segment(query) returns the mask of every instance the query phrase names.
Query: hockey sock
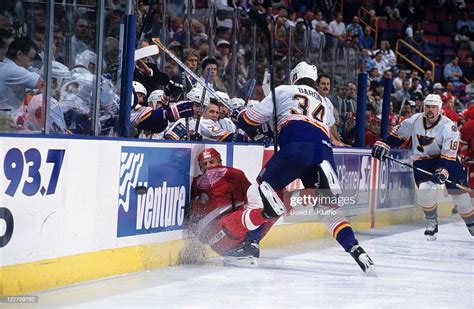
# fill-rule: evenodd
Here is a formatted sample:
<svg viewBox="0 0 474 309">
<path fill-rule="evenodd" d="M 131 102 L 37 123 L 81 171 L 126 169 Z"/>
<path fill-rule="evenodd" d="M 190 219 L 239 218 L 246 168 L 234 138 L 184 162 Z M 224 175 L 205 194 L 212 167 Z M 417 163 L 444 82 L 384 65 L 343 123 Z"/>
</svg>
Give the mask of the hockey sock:
<svg viewBox="0 0 474 309">
<path fill-rule="evenodd" d="M 351 226 L 347 223 L 335 230 L 334 238 L 339 242 L 346 252 L 350 252 L 351 248 L 355 245 L 358 245 L 358 242 L 356 238 L 353 230 Z"/>
<path fill-rule="evenodd" d="M 245 240 L 253 242 L 251 241 L 254 241 L 259 242 L 262 237 L 263 225 L 261 225 L 256 229 L 248 232 L 248 233 L 246 236 Z"/>
<path fill-rule="evenodd" d="M 430 207 L 426 207 L 422 206 L 425 217 L 425 219 L 430 220 L 436 220 L 437 218 L 437 204 L 433 205 L 435 206 Z"/>
</svg>

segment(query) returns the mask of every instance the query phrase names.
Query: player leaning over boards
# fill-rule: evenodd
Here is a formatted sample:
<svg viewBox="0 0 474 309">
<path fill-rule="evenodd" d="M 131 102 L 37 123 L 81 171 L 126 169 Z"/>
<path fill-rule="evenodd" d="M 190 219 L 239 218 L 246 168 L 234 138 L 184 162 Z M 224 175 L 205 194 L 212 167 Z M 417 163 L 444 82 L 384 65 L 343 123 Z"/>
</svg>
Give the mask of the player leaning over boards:
<svg viewBox="0 0 474 309">
<path fill-rule="evenodd" d="M 380 160 L 385 160 L 391 147 L 397 147 L 410 138 L 412 139 L 413 149 L 415 158 L 414 166 L 433 173 L 432 177 L 415 170 L 414 175 L 416 184 L 419 190 L 418 195 L 418 203 L 423 209 L 427 223 L 427 227 L 424 233 L 428 240 L 436 240 L 438 231 L 436 190 L 438 184 L 445 184 L 449 194 L 452 195 L 453 201 L 470 232 L 474 237 L 474 211 L 470 201 L 469 194 L 456 188 L 452 183 L 445 183 L 447 179 L 466 186 L 466 174 L 461 164 L 457 158 L 457 153 L 459 141 L 459 134 L 457 126 L 448 118 L 440 114 L 442 103 L 440 96 L 436 94 L 429 94 L 424 101 L 424 113 L 418 113 L 407 119 L 392 131 L 386 140 L 376 142 L 372 150 L 372 156 Z"/>
<path fill-rule="evenodd" d="M 332 123 L 333 115 L 327 112 L 327 107 L 320 95 L 315 89 L 315 84 L 318 78 L 316 66 L 301 62 L 295 66 L 290 75 L 293 84 L 280 86 L 275 89 L 280 151 L 272 156 L 259 175 L 259 181 L 266 181 L 274 190 L 282 190 L 295 179 L 300 179 L 306 188 L 317 188 L 327 191 L 329 196 L 337 196 L 341 191 L 336 172 L 329 132 L 328 124 Z M 322 220 L 334 237 L 349 254 L 353 257 L 364 272 L 372 272 L 373 262 L 358 242 L 350 225 L 346 218 L 337 211 L 335 215 L 322 216 Z M 273 112 L 272 98 L 270 94 L 260 103 L 232 114 L 239 127 L 250 135 L 258 126 L 267 122 L 272 118 Z M 266 230 L 271 226 L 271 222 L 267 222 L 265 226 Z"/>
<path fill-rule="evenodd" d="M 189 229 L 192 234 L 196 235 L 202 243 L 209 244 L 214 251 L 223 256 L 225 264 L 244 266 L 256 266 L 259 253 L 258 243 L 247 240 L 247 234 L 252 230 L 256 229 L 270 218 L 284 211 L 284 205 L 268 184 L 252 185 L 241 170 L 231 167 L 223 166 L 220 154 L 213 148 L 206 148 L 199 153 L 198 161 L 202 174 L 193 179 L 191 194 L 191 203 L 189 219 Z"/>
</svg>

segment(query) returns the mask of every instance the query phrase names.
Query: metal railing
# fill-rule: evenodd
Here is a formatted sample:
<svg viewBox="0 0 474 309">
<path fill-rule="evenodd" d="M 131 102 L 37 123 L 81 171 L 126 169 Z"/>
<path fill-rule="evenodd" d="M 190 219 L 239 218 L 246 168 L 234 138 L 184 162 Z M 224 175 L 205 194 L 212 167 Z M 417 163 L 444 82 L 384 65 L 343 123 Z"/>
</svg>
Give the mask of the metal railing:
<svg viewBox="0 0 474 309">
<path fill-rule="evenodd" d="M 368 10 L 361 6 L 358 11 L 358 16 L 360 21 L 364 26 L 368 26 L 374 34 L 374 49 L 378 48 L 377 47 L 378 37 L 378 24 L 379 17 L 375 16 L 373 18 Z M 362 18 L 365 14 L 371 16 L 368 24 L 363 18 Z"/>
<path fill-rule="evenodd" d="M 398 57 L 402 58 L 404 60 L 410 64 L 413 67 L 423 74 L 427 71 L 423 68 L 422 68 L 416 64 L 410 59 L 400 51 L 400 49 L 401 45 L 408 48 L 410 51 L 415 53 L 428 62 L 431 66 L 432 71 L 432 75 L 431 80 L 434 81 L 435 73 L 435 63 L 424 54 L 414 47 L 405 41 L 401 39 L 398 39 L 396 43 L 395 54 L 395 59 L 398 64 Z"/>
</svg>

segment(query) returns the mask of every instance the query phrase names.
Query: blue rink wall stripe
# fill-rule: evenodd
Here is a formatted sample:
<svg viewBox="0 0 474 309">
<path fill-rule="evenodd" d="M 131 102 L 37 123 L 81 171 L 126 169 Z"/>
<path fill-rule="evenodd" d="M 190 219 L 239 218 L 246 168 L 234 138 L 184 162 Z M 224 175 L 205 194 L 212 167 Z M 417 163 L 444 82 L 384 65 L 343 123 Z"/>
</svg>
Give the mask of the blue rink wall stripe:
<svg viewBox="0 0 474 309">
<path fill-rule="evenodd" d="M 234 148 L 232 143 L 227 143 L 229 144 L 226 144 L 227 151 L 226 162 L 226 166 L 233 166 Z"/>
</svg>

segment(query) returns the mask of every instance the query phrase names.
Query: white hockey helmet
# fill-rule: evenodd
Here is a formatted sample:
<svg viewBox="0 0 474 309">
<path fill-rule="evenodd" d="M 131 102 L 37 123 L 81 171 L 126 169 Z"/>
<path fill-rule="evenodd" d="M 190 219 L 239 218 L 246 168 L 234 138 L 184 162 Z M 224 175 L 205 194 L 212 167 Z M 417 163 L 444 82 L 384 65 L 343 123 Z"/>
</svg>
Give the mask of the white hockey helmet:
<svg viewBox="0 0 474 309">
<path fill-rule="evenodd" d="M 237 98 L 234 98 L 230 99 L 230 104 L 229 104 L 233 111 L 234 110 L 238 108 L 242 107 L 246 104 L 245 103 L 244 99 L 235 97 Z"/>
<path fill-rule="evenodd" d="M 313 80 L 314 81 L 316 81 L 318 77 L 316 65 L 310 65 L 304 61 L 303 61 L 299 63 L 298 63 L 290 73 L 291 83 L 294 84 L 299 80 L 303 78 L 309 78 Z"/>
<path fill-rule="evenodd" d="M 224 92 L 220 91 L 216 91 L 216 96 L 217 96 L 221 99 L 228 105 L 229 105 L 230 98 L 228 94 Z"/>
<path fill-rule="evenodd" d="M 192 101 L 196 103 L 201 103 L 201 99 L 203 91 L 203 88 L 201 87 L 193 87 L 187 94 L 187 99 Z M 204 106 L 207 106 L 209 103 L 209 97 L 206 92 L 206 94 L 204 100 Z"/>
<path fill-rule="evenodd" d="M 442 106 L 442 101 L 441 97 L 437 94 L 428 94 L 424 100 L 424 106 L 438 106 L 440 110 Z"/>
<path fill-rule="evenodd" d="M 141 93 L 145 95 L 145 96 L 147 95 L 147 91 L 145 87 L 140 83 L 136 81 L 133 81 L 132 84 L 134 89 L 136 93 Z"/>
<path fill-rule="evenodd" d="M 56 78 L 58 87 L 60 87 L 63 80 L 71 77 L 71 73 L 68 67 L 61 63 L 57 61 L 52 61 L 52 70 L 51 68 L 52 78 Z M 45 68 L 43 64 L 43 66 L 40 70 L 44 72 Z"/>
<path fill-rule="evenodd" d="M 161 106 L 161 104 L 163 101 L 163 97 L 165 94 L 166 93 L 162 90 L 158 90 L 160 89 L 152 91 L 148 97 L 148 104 L 154 105 L 153 106 L 153 108 L 156 108 L 159 102 Z"/>
<path fill-rule="evenodd" d="M 78 54 L 77 55 L 75 59 L 75 66 L 81 66 L 87 68 L 88 68 L 91 63 L 95 65 L 97 64 L 97 55 L 93 52 L 89 50 L 84 50 L 84 51 Z"/>
</svg>

